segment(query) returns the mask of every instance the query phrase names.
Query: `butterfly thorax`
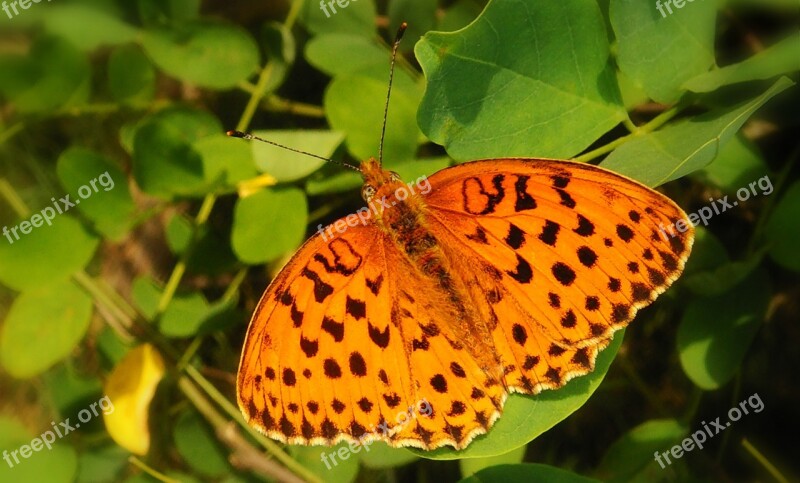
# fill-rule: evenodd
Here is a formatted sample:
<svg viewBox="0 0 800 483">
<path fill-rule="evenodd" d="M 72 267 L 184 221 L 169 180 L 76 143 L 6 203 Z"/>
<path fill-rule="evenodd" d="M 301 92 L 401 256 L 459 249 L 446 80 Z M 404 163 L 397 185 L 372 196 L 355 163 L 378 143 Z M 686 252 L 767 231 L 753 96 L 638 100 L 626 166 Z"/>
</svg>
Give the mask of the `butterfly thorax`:
<svg viewBox="0 0 800 483">
<path fill-rule="evenodd" d="M 382 168 L 373 157 L 361 164 L 366 189 L 362 191 L 368 204 L 376 214 L 375 223 L 391 238 L 395 245 L 421 274 L 431 281 L 447 307 L 442 307 L 441 312 L 445 315 L 454 335 L 452 343 L 466 347 L 488 372 L 499 365 L 491 347 L 486 342 L 491 336 L 480 316 L 471 307 L 476 306 L 470 297 L 466 282 L 458 277 L 436 237 L 429 228 L 427 217 L 427 206 L 423 196 L 418 190 L 414 191 L 413 184 L 404 182 L 397 174 Z M 491 378 L 499 378 L 499 374 L 492 374 Z"/>
</svg>

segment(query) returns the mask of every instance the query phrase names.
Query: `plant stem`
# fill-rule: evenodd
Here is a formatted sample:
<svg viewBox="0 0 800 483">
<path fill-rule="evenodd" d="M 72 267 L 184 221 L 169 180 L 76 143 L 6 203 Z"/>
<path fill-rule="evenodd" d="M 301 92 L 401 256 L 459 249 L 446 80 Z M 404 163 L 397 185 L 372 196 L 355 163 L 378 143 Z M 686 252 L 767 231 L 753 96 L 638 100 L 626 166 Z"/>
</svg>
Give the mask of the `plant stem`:
<svg viewBox="0 0 800 483">
<path fill-rule="evenodd" d="M 649 133 L 656 130 L 671 119 L 680 112 L 681 107 L 677 105 L 662 113 L 643 126 L 635 129 L 631 134 L 621 137 L 605 145 L 595 149 L 589 152 L 574 158 L 574 161 L 583 162 L 587 162 L 612 151 L 621 145 L 635 138 Z"/>
<path fill-rule="evenodd" d="M 752 456 L 780 483 L 788 483 L 788 479 L 782 475 L 782 473 L 756 448 L 745 438 L 742 438 L 741 444 L 748 453 Z"/>
</svg>

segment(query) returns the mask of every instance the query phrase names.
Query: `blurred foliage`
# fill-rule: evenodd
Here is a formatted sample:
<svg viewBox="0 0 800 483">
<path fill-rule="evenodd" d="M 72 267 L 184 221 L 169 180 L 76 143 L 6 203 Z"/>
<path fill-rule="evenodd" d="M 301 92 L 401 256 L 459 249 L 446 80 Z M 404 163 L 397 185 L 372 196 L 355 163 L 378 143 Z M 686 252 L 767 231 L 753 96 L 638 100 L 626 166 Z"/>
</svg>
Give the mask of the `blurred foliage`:
<svg viewBox="0 0 800 483">
<path fill-rule="evenodd" d="M 592 481 L 761 480 L 800 477 L 789 441 L 800 429 L 793 415 L 800 398 L 796 345 L 800 344 L 800 166 L 797 74 L 800 69 L 800 3 L 796 0 L 675 2 L 666 16 L 652 3 L 639 0 L 377 0 L 329 2 L 327 15 L 316 1 L 238 2 L 186 0 L 99 0 L 40 2 L 21 0 L 0 13 L 0 225 L 0 368 L 0 449 L 11 452 L 32 444 L 30 459 L 0 461 L 0 481 L 387 481 Z M 320 227 L 360 207 L 358 173 L 266 144 L 225 137 L 226 129 L 248 130 L 275 142 L 351 165 L 376 154 L 388 80 L 389 38 L 402 20 L 410 23 L 398 60 L 384 149 L 385 166 L 409 180 L 470 159 L 516 156 L 570 158 L 599 164 L 661 189 L 702 223 L 685 275 L 601 354 L 596 372 L 536 397 L 511 396 L 495 428 L 463 451 L 393 449 L 378 442 L 328 468 L 319 456 L 345 447 L 280 447 L 245 425 L 234 403 L 235 373 L 247 319 L 267 283 L 294 250 Z M 662 469 L 654 458 L 755 393 L 767 410 L 748 414 L 719 436 Z M 44 448 L 31 442 L 69 420 L 76 428 Z M 114 408 L 98 406 L 107 395 Z"/>
</svg>

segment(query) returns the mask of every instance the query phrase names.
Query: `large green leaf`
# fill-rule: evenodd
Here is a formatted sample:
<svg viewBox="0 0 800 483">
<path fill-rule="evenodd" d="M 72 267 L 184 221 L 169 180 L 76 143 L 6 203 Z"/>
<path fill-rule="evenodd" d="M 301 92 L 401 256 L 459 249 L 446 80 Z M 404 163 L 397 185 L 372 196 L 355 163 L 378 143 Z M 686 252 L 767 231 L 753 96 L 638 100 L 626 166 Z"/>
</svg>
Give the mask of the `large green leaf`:
<svg viewBox="0 0 800 483">
<path fill-rule="evenodd" d="M 259 171 L 275 177 L 278 182 L 289 182 L 306 177 L 325 164 L 324 160 L 291 151 L 265 143 L 254 141 L 251 144 L 252 154 Z M 274 142 L 326 158 L 330 158 L 344 139 L 343 133 L 327 130 L 275 131 L 257 131 L 252 134 Z"/>
<path fill-rule="evenodd" d="M 59 158 L 56 169 L 60 182 L 67 192 L 72 194 L 80 204 L 76 207 L 93 222 L 96 229 L 112 240 L 120 240 L 132 226 L 135 207 L 129 190 L 127 177 L 123 172 L 104 157 L 87 149 L 73 147 L 64 152 Z M 89 197 L 82 197 L 88 193 Z"/>
<path fill-rule="evenodd" d="M 346 144 L 351 154 L 359 160 L 377 157 L 382 125 L 387 85 L 387 81 L 360 75 L 354 74 L 336 76 L 329 86 L 325 94 L 324 102 L 328 119 L 332 128 L 345 133 Z M 406 77 L 397 75 L 393 89 L 391 103 L 389 107 L 384 146 L 384 159 L 388 166 L 399 161 L 414 158 L 421 135 L 416 123 L 416 107 L 421 96 L 421 88 Z"/>
<path fill-rule="evenodd" d="M 769 280 L 763 270 L 758 270 L 731 290 L 719 296 L 693 299 L 686 308 L 678 329 L 677 341 L 681 364 L 688 377 L 699 387 L 706 390 L 717 389 L 729 381 L 740 367 L 743 359 L 764 317 L 770 296 Z"/>
<path fill-rule="evenodd" d="M 43 16 L 46 29 L 53 34 L 65 38 L 83 50 L 90 51 L 102 45 L 113 45 L 131 42 L 135 39 L 138 33 L 137 29 L 115 17 L 92 7 L 83 5 L 53 5 L 52 7 L 48 7 Z"/>
<path fill-rule="evenodd" d="M 217 119 L 206 112 L 178 107 L 164 110 L 146 118 L 136 126 L 133 132 L 133 174 L 138 184 L 144 192 L 163 197 L 201 195 L 214 189 L 221 179 L 239 179 L 238 175 L 228 176 L 228 172 L 239 173 L 247 169 L 249 150 L 236 144 L 237 140 L 220 141 L 222 127 Z M 205 142 L 204 138 L 215 136 L 218 140 Z M 230 151 L 220 153 L 219 144 Z"/>
<path fill-rule="evenodd" d="M 624 330 L 617 333 L 609 346 L 601 352 L 597 359 L 594 371 L 587 375 L 572 380 L 559 390 L 543 392 L 535 396 L 510 395 L 505 404 L 503 414 L 487 434 L 477 437 L 466 449 L 458 451 L 448 448 L 442 448 L 428 452 L 414 449 L 412 451 L 425 458 L 443 460 L 490 457 L 504 454 L 526 444 L 554 426 L 577 410 L 586 402 L 602 381 L 621 344 L 624 334 Z"/>
<path fill-rule="evenodd" d="M 79 51 L 69 43 L 57 38 L 40 37 L 33 44 L 26 56 L 0 56 L 0 93 L 11 101 L 16 108 L 23 113 L 48 111 L 83 103 L 88 97 L 91 73 L 89 62 L 85 54 Z"/>
<path fill-rule="evenodd" d="M 50 448 L 44 445 L 39 435 L 35 435 L 16 420 L 5 416 L 0 418 L 0 448 L 9 451 L 9 459 L 11 463 L 4 461 L 0 465 L 0 481 L 9 482 L 36 482 L 59 483 L 73 483 L 77 470 L 77 457 L 75 449 L 62 439 L 52 444 Z M 25 452 L 29 457 L 25 459 L 19 451 L 15 457 L 10 452 L 20 448 L 25 444 L 29 447 Z M 32 451 L 31 443 L 34 438 L 40 439 L 36 446 L 39 451 Z M 45 436 L 49 441 L 51 434 L 55 440 L 55 434 L 50 430 L 50 435 Z"/>
<path fill-rule="evenodd" d="M 339 75 L 365 71 L 383 74 L 383 78 L 388 77 L 389 61 L 390 57 L 388 51 L 380 46 L 372 38 L 346 33 L 333 33 L 315 36 L 306 46 L 305 55 L 310 64 L 329 75 Z"/>
<path fill-rule="evenodd" d="M 601 477 L 603 481 L 615 482 L 639 482 L 656 481 L 664 470 L 654 457 L 655 452 L 664 452 L 680 441 L 688 433 L 688 427 L 673 419 L 648 420 L 630 430 L 609 447 L 597 471 L 597 476 Z"/>
<path fill-rule="evenodd" d="M 427 89 L 419 109 L 418 120 L 423 132 L 433 141 L 444 146 L 452 157 L 458 160 L 513 156 L 570 157 L 581 151 L 625 118 L 613 70 L 609 66 L 609 47 L 603 19 L 595 0 L 533 1 L 492 1 L 481 16 L 465 29 L 452 33 L 430 32 L 417 44 L 415 52 L 428 81 Z"/>
<path fill-rule="evenodd" d="M 307 202 L 304 192 L 295 188 L 267 188 L 247 197 L 238 200 L 235 208 L 231 240 L 234 251 L 241 261 L 251 264 L 257 264 L 273 260 L 297 247 L 304 239 L 307 221 Z"/>
<path fill-rule="evenodd" d="M 720 151 L 754 112 L 770 99 L 793 84 L 788 78 L 781 78 L 761 95 L 730 108 L 717 110 L 672 125 L 658 131 L 641 136 L 623 144 L 609 155 L 600 166 L 628 176 L 650 186 L 656 186 L 681 177 L 704 167 L 713 161 Z"/>
<path fill-rule="evenodd" d="M 16 290 L 22 290 L 44 286 L 56 280 L 62 279 L 82 269 L 91 259 L 100 241 L 74 218 L 66 214 L 58 214 L 57 208 L 48 205 L 39 212 L 13 227 L 9 226 L 8 231 L 0 241 L 0 282 Z M 57 200 L 54 204 L 60 208 L 64 205 Z M 12 233 L 17 229 L 18 239 Z M 70 202 L 74 203 L 75 199 L 70 196 Z"/>
<path fill-rule="evenodd" d="M 0 361 L 8 373 L 19 378 L 28 378 L 40 373 L 68 355 L 83 337 L 89 325 L 92 309 L 92 299 L 72 282 L 68 280 L 61 280 L 30 291 L 23 292 L 13 303 L 0 333 Z"/>
<path fill-rule="evenodd" d="M 639 0 L 611 0 L 609 15 L 617 40 L 617 61 L 620 68 L 627 76 L 641 86 L 648 95 L 658 102 L 669 103 L 676 101 L 682 94 L 682 83 L 708 70 L 714 64 L 714 42 L 716 11 L 716 0 L 704 0 L 687 3 L 682 1 L 683 7 L 679 8 L 669 2 L 658 3 Z M 660 14 L 657 4 L 663 6 Z"/>
<path fill-rule="evenodd" d="M 144 32 L 141 44 L 155 64 L 165 72 L 183 81 L 197 84 L 201 86 L 219 89 L 232 88 L 255 72 L 259 62 L 258 46 L 248 32 L 236 26 L 207 22 L 193 22 L 169 29 L 156 29 Z"/>
</svg>

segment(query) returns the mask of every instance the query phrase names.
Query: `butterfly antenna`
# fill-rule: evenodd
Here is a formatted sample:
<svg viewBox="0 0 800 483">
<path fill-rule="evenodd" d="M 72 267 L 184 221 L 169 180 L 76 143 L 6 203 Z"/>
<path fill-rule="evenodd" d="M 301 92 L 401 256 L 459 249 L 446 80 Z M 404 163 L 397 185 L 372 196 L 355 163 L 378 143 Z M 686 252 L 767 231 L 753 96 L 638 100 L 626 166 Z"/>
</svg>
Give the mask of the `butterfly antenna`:
<svg viewBox="0 0 800 483">
<path fill-rule="evenodd" d="M 257 136 L 239 131 L 231 130 L 226 133 L 231 137 L 240 138 L 248 140 L 256 140 L 294 152 L 326 161 L 360 172 L 362 171 L 358 168 L 349 164 L 328 158 L 323 157 L 315 154 L 300 150 L 277 143 L 273 141 L 267 140 Z"/>
<path fill-rule="evenodd" d="M 393 42 L 390 69 L 389 82 L 383 117 L 383 122 L 379 147 L 379 164 L 382 164 L 383 154 L 383 150 L 387 121 L 388 111 L 394 72 L 395 63 L 398 47 L 401 40 L 407 27 L 407 23 L 403 22 L 399 27 Z"/>
</svg>

